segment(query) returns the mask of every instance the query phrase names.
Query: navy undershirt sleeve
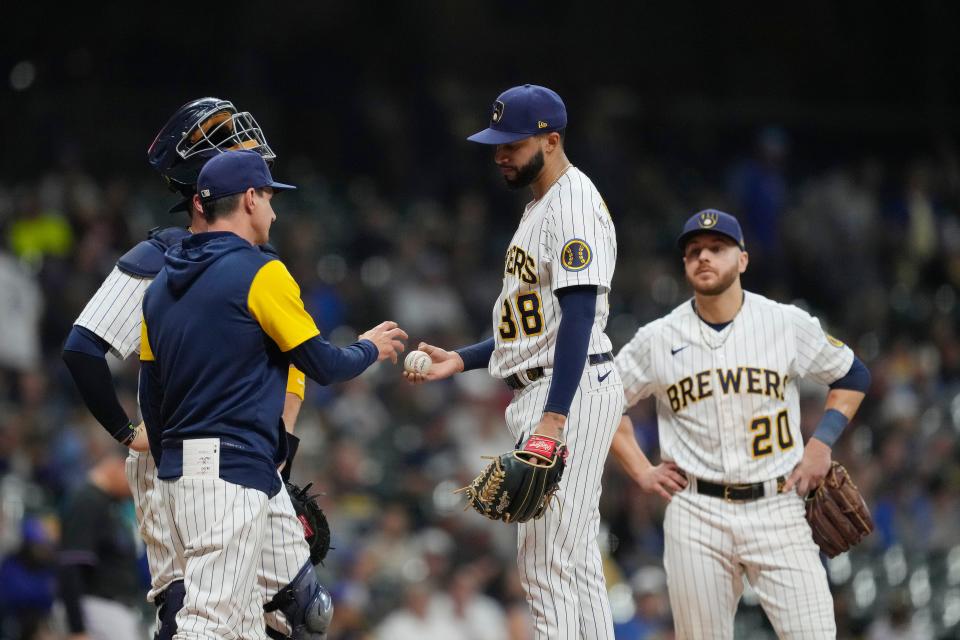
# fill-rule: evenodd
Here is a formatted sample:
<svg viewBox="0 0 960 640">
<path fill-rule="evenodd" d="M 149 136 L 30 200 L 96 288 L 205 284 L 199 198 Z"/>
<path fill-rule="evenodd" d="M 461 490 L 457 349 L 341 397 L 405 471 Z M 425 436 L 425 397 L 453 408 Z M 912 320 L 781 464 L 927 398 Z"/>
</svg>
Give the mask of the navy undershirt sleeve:
<svg viewBox="0 0 960 640">
<path fill-rule="evenodd" d="M 865 393 L 868 391 L 871 381 L 871 375 L 868 368 L 858 357 L 854 356 L 854 360 L 848 372 L 843 377 L 828 385 L 832 389 L 844 389 L 857 391 Z"/>
<path fill-rule="evenodd" d="M 129 434 L 129 426 L 131 422 L 120 403 L 113 384 L 113 378 L 104 355 L 109 347 L 99 336 L 82 327 L 74 326 L 65 343 L 62 357 L 71 375 L 85 404 L 97 421 L 115 438 L 119 439 Z"/>
<path fill-rule="evenodd" d="M 378 360 L 380 350 L 369 340 L 361 340 L 343 348 L 336 347 L 318 335 L 306 341 L 289 351 L 291 362 L 313 380 L 324 385 L 345 381 L 357 376 Z"/>
<path fill-rule="evenodd" d="M 64 345 L 64 351 L 73 351 L 83 353 L 97 357 L 103 357 L 109 349 L 109 344 L 102 338 L 85 327 L 74 325 L 69 333 Z"/>
<path fill-rule="evenodd" d="M 488 367 L 494 348 L 494 338 L 491 337 L 486 340 L 475 344 L 460 348 L 455 350 L 460 356 L 464 364 L 464 371 L 468 371 Z"/>
<path fill-rule="evenodd" d="M 544 411 L 567 415 L 581 378 L 586 362 L 590 337 L 596 311 L 597 288 L 593 286 L 578 286 L 561 289 L 556 292 L 562 313 L 557 335 L 551 384 Z"/>
</svg>

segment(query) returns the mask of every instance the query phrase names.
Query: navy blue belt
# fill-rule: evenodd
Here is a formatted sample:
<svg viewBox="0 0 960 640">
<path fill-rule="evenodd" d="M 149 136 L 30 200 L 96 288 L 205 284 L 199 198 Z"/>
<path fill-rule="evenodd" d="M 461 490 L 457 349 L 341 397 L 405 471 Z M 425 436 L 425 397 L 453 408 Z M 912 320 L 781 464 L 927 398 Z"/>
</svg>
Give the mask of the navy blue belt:
<svg viewBox="0 0 960 640">
<path fill-rule="evenodd" d="M 522 389 L 529 384 L 545 376 L 545 371 L 544 367 L 534 367 L 523 372 L 525 379 L 518 373 L 513 374 L 504 379 L 505 383 L 513 390 L 518 390 Z M 611 352 L 607 352 L 600 354 L 591 354 L 588 359 L 590 365 L 596 365 L 615 360 Z"/>
</svg>

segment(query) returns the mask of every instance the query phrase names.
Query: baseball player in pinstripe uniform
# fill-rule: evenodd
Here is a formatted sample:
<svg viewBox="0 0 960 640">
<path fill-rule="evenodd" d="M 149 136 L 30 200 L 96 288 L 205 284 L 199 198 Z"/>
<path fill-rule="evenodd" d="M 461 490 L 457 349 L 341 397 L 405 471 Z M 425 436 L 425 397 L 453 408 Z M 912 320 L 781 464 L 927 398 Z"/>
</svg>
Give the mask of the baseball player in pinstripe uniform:
<svg viewBox="0 0 960 640">
<path fill-rule="evenodd" d="M 531 187 L 534 198 L 526 207 L 506 254 L 502 291 L 493 308 L 493 338 L 452 352 L 422 343 L 419 348 L 431 355 L 432 365 L 426 376 L 406 374 L 411 382 L 441 379 L 462 371 L 486 367 L 492 376 L 502 379 L 516 392 L 506 412 L 507 427 L 519 444 L 538 434 L 566 441 L 570 453 L 554 506 L 540 519 L 518 524 L 518 565 L 533 615 L 537 639 L 613 638 L 612 621 L 598 543 L 601 473 L 623 407 L 622 384 L 612 363 L 611 344 L 604 331 L 608 315 L 607 298 L 615 265 L 617 246 L 614 226 L 606 205 L 590 179 L 567 159 L 562 145 L 567 114 L 561 98 L 552 90 L 532 84 L 507 89 L 494 103 L 489 128 L 469 137 L 471 141 L 495 146 L 494 159 L 509 188 Z"/>
<path fill-rule="evenodd" d="M 183 576 L 173 565 L 175 554 L 168 527 L 163 523 L 155 498 L 156 464 L 147 447 L 146 433 L 131 422 L 118 402 L 104 355 L 108 350 L 123 359 L 140 350 L 141 312 L 143 293 L 163 264 L 163 252 L 191 233 L 188 229 L 173 227 L 154 232 L 123 256 L 79 316 L 64 348 L 64 359 L 88 407 L 105 429 L 130 447 L 126 473 L 133 493 L 141 536 L 145 543 L 152 584 L 147 598 L 158 606 L 158 640 L 170 639 L 175 630 L 174 619 L 184 596 Z M 231 103 L 215 98 L 202 98 L 180 107 L 163 127 L 148 151 L 150 162 L 164 177 L 170 187 L 184 196 L 184 200 L 170 211 L 191 211 L 191 230 L 205 231 L 207 223 L 191 201 L 199 168 L 210 158 L 226 149 L 249 148 L 271 160 L 275 157 L 257 123 L 248 112 L 238 112 Z M 264 600 L 270 600 L 305 573 L 309 552 L 302 540 L 304 530 L 282 496 L 268 503 L 270 538 L 258 570 L 258 587 Z M 304 374 L 291 366 L 282 418 L 289 433 L 291 450 L 286 472 L 297 440 L 292 434 L 304 392 Z M 272 637 L 285 637 L 292 630 L 283 617 L 273 611 L 267 616 Z M 252 607 L 240 628 L 252 625 L 263 613 Z"/>
<path fill-rule="evenodd" d="M 836 638 L 832 600 L 823 566 L 804 513 L 803 497 L 822 480 L 831 465 L 831 448 L 860 405 L 869 384 L 869 371 L 847 346 L 824 332 L 818 320 L 796 306 L 781 304 L 741 289 L 740 276 L 749 264 L 741 229 L 733 215 L 708 209 L 689 218 L 679 239 L 686 275 L 695 295 L 668 315 L 642 327 L 616 357 L 629 407 L 646 396 L 655 397 L 663 462 L 653 466 L 638 447 L 628 416 L 623 417 L 611 450 L 627 471 L 646 491 L 659 493 L 669 501 L 665 517 L 665 564 L 677 638 L 733 638 L 734 616 L 746 576 L 780 638 L 810 639 Z M 823 417 L 805 447 L 801 435 L 797 380 L 802 378 L 830 386 Z"/>
<path fill-rule="evenodd" d="M 278 500 L 287 512 L 293 513 L 276 466 L 285 460 L 287 444 L 280 416 L 290 363 L 323 385 L 352 378 L 379 360 L 396 358 L 406 334 L 388 321 L 363 334 L 353 345 L 339 349 L 323 339 L 300 299 L 299 288 L 281 261 L 257 248 L 266 242 L 275 215 L 271 204 L 275 193 L 295 187 L 274 181 L 263 158 L 251 150 L 223 152 L 209 160 L 198 175 L 196 205 L 201 204 L 208 231 L 189 236 L 167 251 L 164 266 L 144 294 L 141 339 L 140 403 L 157 469 L 157 493 L 162 496 L 162 517 L 169 528 L 175 553 L 174 568 L 184 576 L 185 598 L 177 616 L 175 640 L 265 638 L 262 614 L 252 626 L 243 625 L 248 611 L 259 611 L 265 603 L 256 583 L 262 555 L 283 540 L 265 540 L 277 531 L 268 525 L 268 503 Z M 293 639 L 324 639 L 329 618 L 324 594 L 308 561 L 274 600 L 291 628 Z M 302 535 L 294 543 L 307 549 Z"/>
</svg>

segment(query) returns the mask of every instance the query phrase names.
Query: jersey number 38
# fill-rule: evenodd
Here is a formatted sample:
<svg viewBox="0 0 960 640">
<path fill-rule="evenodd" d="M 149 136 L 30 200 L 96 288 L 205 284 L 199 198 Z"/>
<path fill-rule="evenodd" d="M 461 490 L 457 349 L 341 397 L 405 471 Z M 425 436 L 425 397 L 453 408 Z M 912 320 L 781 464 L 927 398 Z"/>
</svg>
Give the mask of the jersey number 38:
<svg viewBox="0 0 960 640">
<path fill-rule="evenodd" d="M 535 292 L 516 296 L 516 306 L 519 316 L 519 325 L 526 337 L 539 335 L 543 330 L 544 323 L 539 295 Z M 509 300 L 503 300 L 502 313 L 499 326 L 499 334 L 502 340 L 508 341 L 516 339 L 518 335 L 518 329 L 514 313 Z"/>
</svg>

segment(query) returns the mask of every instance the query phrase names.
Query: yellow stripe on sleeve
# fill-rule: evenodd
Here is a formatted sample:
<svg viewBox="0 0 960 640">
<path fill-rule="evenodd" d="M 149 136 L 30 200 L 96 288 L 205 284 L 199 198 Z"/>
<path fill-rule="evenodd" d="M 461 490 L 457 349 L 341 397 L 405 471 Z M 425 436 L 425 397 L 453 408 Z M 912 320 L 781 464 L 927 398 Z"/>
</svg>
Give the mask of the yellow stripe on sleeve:
<svg viewBox="0 0 960 640">
<path fill-rule="evenodd" d="M 305 310 L 299 287 L 283 263 L 278 260 L 272 260 L 259 269 L 251 284 L 247 302 L 249 311 L 266 333 L 270 336 L 283 352 L 287 352 L 320 333 L 313 319 Z"/>
<path fill-rule="evenodd" d="M 305 374 L 295 367 L 292 364 L 289 368 L 288 379 L 286 390 L 287 392 L 295 395 L 302 401 L 305 397 Z"/>
<path fill-rule="evenodd" d="M 147 325 L 145 319 L 141 315 L 141 335 L 140 358 L 141 361 L 156 361 L 148 338 Z"/>
</svg>

